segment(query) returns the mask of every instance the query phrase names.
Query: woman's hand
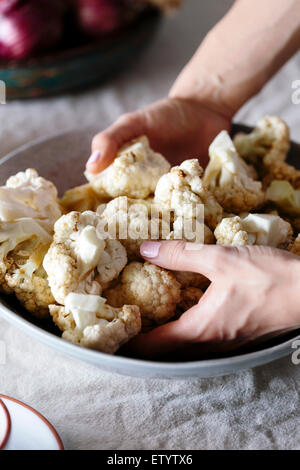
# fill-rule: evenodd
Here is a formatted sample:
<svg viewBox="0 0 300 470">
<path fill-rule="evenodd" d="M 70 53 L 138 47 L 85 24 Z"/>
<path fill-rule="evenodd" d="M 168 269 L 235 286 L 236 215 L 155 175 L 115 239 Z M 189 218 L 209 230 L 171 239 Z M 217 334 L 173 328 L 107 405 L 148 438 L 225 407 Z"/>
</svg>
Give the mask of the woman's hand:
<svg viewBox="0 0 300 470">
<path fill-rule="evenodd" d="M 93 173 L 98 173 L 108 166 L 114 159 L 119 148 L 127 142 L 141 135 L 147 135 L 153 149 L 163 154 L 174 165 L 189 157 L 199 157 L 201 165 L 205 166 L 208 160 L 208 146 L 219 132 L 224 129 L 230 130 L 231 117 L 212 110 L 207 105 L 203 105 L 197 101 L 191 101 L 184 99 L 169 98 L 158 102 L 142 110 L 121 116 L 112 126 L 95 136 L 92 145 L 92 154 L 86 168 Z"/>
<path fill-rule="evenodd" d="M 300 259 L 285 251 L 262 246 L 240 247 L 225 247 L 213 245 L 199 245 L 181 242 L 145 242 L 140 249 L 145 259 L 152 263 L 168 269 L 201 273 L 213 281 L 198 304 L 186 312 L 177 320 L 156 328 L 149 333 L 140 335 L 131 342 L 130 349 L 140 356 L 151 358 L 177 351 L 185 355 L 195 356 L 208 351 L 224 351 L 233 349 L 255 339 L 294 329 L 300 327 Z"/>
</svg>

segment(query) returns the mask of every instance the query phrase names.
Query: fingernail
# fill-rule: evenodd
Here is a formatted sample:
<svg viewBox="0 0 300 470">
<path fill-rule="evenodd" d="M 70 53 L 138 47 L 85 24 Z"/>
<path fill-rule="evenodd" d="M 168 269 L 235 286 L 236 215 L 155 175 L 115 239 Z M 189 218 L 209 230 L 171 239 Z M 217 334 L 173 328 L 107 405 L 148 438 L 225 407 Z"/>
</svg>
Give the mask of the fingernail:
<svg viewBox="0 0 300 470">
<path fill-rule="evenodd" d="M 90 164 L 96 163 L 100 160 L 101 156 L 101 152 L 98 150 L 97 150 L 93 152 L 90 157 L 87 163 Z"/>
<path fill-rule="evenodd" d="M 158 256 L 161 245 L 161 243 L 159 242 L 144 242 L 141 247 L 140 249 L 141 255 L 147 258 L 155 258 Z"/>
</svg>

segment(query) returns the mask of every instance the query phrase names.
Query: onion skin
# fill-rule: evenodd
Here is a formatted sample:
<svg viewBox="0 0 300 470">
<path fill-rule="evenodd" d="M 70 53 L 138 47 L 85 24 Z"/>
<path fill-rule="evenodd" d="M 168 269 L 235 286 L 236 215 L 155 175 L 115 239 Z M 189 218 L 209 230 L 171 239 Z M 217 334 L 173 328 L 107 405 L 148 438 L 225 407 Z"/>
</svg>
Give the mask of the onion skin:
<svg viewBox="0 0 300 470">
<path fill-rule="evenodd" d="M 48 48 L 57 44 L 61 37 L 63 32 L 63 2 L 55 0 L 0 0 L 0 58 L 5 59 L 21 59 L 29 57 L 33 55 L 37 52 Z"/>
<path fill-rule="evenodd" d="M 97 37 L 112 33 L 118 30 L 132 18 L 138 12 L 143 8 L 143 2 L 139 0 L 76 0 L 78 25 L 80 30 L 88 35 Z"/>
</svg>

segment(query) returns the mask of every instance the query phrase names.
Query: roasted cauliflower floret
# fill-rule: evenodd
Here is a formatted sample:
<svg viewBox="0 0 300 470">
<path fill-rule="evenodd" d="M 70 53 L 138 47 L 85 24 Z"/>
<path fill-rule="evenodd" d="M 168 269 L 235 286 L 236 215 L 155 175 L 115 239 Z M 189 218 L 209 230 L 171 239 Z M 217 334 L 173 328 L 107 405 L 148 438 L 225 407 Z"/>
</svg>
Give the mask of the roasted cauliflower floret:
<svg viewBox="0 0 300 470">
<path fill-rule="evenodd" d="M 278 216 L 265 214 L 250 214 L 243 218 L 238 216 L 224 219 L 222 221 L 216 228 L 215 233 L 217 244 L 226 246 L 227 245 L 237 246 L 242 245 L 262 245 L 276 247 L 287 245 L 290 241 L 293 231 L 290 224 Z"/>
<path fill-rule="evenodd" d="M 54 301 L 42 265 L 43 258 L 49 247 L 51 242 L 51 236 L 40 226 L 38 222 L 32 219 L 21 219 L 16 222 L 6 223 L 0 222 L 0 289 L 8 294 L 14 293 L 27 310 L 38 317 L 44 317 L 48 315 L 48 305 Z"/>
<path fill-rule="evenodd" d="M 174 316 L 177 303 L 180 301 L 180 285 L 176 280 L 173 274 L 159 267 L 146 262 L 147 263 L 131 262 L 124 270 L 121 276 L 120 282 L 116 287 L 109 289 L 103 294 L 107 299 L 109 304 L 118 307 L 124 304 L 129 304 L 138 305 L 140 309 L 143 321 L 148 320 L 157 324 L 163 324 Z"/>
<path fill-rule="evenodd" d="M 157 182 L 161 176 L 169 171 L 170 166 L 166 159 L 160 154 L 153 151 L 150 147 L 147 137 L 143 136 L 127 144 L 119 150 L 117 157 L 109 167 L 100 173 L 96 175 L 86 171 L 85 176 L 92 185 L 94 189 L 100 196 L 111 197 L 126 196 L 132 198 L 139 198 L 144 199 L 154 192 Z"/>
<path fill-rule="evenodd" d="M 0 187 L 0 221 L 7 222 L 13 222 L 21 218 L 31 218 L 39 221 L 40 225 L 50 233 L 52 233 L 54 222 L 61 216 L 61 212 L 57 198 L 57 191 L 54 185 L 45 179 L 39 176 L 36 170 L 28 169 L 24 172 L 20 172 L 14 176 L 10 177 L 7 181 L 5 186 Z"/>
<path fill-rule="evenodd" d="M 176 215 L 173 224 L 173 229 L 166 238 L 168 240 L 183 240 L 187 242 L 193 243 L 197 243 L 214 244 L 215 242 L 213 233 L 207 225 L 199 220 L 197 222 L 193 219 L 188 219 L 182 216 L 176 217 Z"/>
<path fill-rule="evenodd" d="M 104 286 L 117 277 L 127 263 L 126 250 L 119 241 L 107 239 L 103 229 L 101 218 L 94 212 L 88 211 L 83 213 L 73 212 L 63 216 L 56 222 L 54 240 L 44 260 L 44 267 L 48 275 L 49 283 L 53 294 L 57 302 L 63 304 L 67 295 L 72 292 L 88 294 L 100 295 Z"/>
<path fill-rule="evenodd" d="M 278 161 L 271 164 L 267 167 L 266 173 L 263 179 L 263 184 L 266 188 L 272 181 L 276 180 L 280 181 L 281 180 L 288 181 L 294 188 L 299 189 L 300 187 L 300 171 L 291 165 L 290 165 L 285 162 Z"/>
<path fill-rule="evenodd" d="M 239 156 L 227 131 L 222 131 L 215 139 L 210 146 L 209 151 L 210 161 L 206 169 L 204 176 L 204 182 L 213 193 L 220 204 L 227 211 L 237 213 L 244 211 L 249 211 L 261 205 L 264 199 L 264 195 L 261 182 L 255 181 L 252 177 L 252 171 L 244 161 Z"/>
<path fill-rule="evenodd" d="M 108 202 L 106 198 L 102 198 L 98 196 L 90 184 L 86 184 L 67 190 L 63 196 L 60 200 L 60 204 L 66 213 L 73 211 L 84 212 L 90 210 L 96 212 L 99 205 L 103 203 Z"/>
<path fill-rule="evenodd" d="M 141 331 L 141 319 L 139 308 L 133 305 L 125 305 L 120 308 L 114 308 L 106 304 L 106 299 L 99 296 L 71 293 L 65 298 L 65 306 L 50 305 L 50 312 L 55 324 L 63 331 L 62 338 L 75 344 L 88 348 L 111 354 L 114 354 L 118 349 Z"/>
<path fill-rule="evenodd" d="M 239 155 L 249 162 L 254 164 L 259 167 L 263 166 L 267 167 L 277 162 L 284 162 L 290 147 L 290 136 L 289 129 L 286 123 L 277 116 L 267 116 L 258 121 L 255 129 L 250 134 L 242 133 L 235 134 L 234 143 Z"/>
<path fill-rule="evenodd" d="M 5 278 L 7 286 L 13 291 L 17 298 L 24 307 L 37 318 L 43 319 L 48 317 L 49 313 L 49 305 L 54 303 L 55 301 L 48 283 L 47 276 L 42 266 L 34 272 L 30 278 L 23 273 L 21 268 L 17 268 L 14 270 L 9 270 Z"/>
<path fill-rule="evenodd" d="M 106 205 L 101 213 L 101 217 L 106 221 L 106 231 L 112 235 L 112 237 L 119 239 L 125 247 L 130 260 L 141 258 L 140 253 L 140 247 L 143 242 L 150 239 L 166 239 L 170 231 L 170 214 L 168 214 L 159 207 L 149 201 L 138 199 L 132 199 L 125 197 L 117 197 Z"/>
<path fill-rule="evenodd" d="M 204 204 L 204 216 L 205 222 L 209 227 L 214 229 L 221 219 L 223 213 L 222 208 L 216 200 L 212 193 L 206 187 L 201 179 L 203 171 L 197 159 L 185 160 L 180 166 L 173 167 L 170 172 L 160 178 L 156 188 L 154 201 L 158 204 L 167 207 L 175 212 L 175 217 L 195 218 L 197 206 Z"/>
<path fill-rule="evenodd" d="M 287 181 L 280 181 L 274 180 L 268 188 L 266 192 L 266 200 L 271 202 L 276 205 L 279 210 L 285 214 L 294 217 L 300 216 L 300 189 L 298 190 L 294 189 L 292 185 Z"/>
</svg>

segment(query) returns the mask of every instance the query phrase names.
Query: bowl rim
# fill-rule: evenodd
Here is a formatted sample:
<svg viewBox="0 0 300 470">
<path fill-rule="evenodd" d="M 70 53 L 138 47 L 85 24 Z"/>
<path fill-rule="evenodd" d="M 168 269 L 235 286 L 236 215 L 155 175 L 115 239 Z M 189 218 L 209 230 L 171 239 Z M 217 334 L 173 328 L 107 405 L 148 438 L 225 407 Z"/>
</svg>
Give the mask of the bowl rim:
<svg viewBox="0 0 300 470">
<path fill-rule="evenodd" d="M 278 353 L 278 358 L 292 353 L 292 345 L 296 340 L 300 338 L 300 334 L 282 343 L 261 350 L 229 357 L 191 361 L 175 362 L 155 361 L 108 354 L 102 352 L 89 349 L 73 344 L 29 322 L 25 319 L 19 316 L 4 305 L 0 298 L 0 317 L 6 321 L 8 316 L 12 323 L 23 331 L 27 331 L 30 336 L 38 337 L 40 336 L 44 337 L 44 344 L 50 346 L 55 343 L 59 348 L 54 348 L 59 351 L 63 351 L 70 356 L 74 357 L 83 356 L 79 359 L 86 359 L 94 364 L 109 365 L 113 361 L 115 366 L 121 366 L 125 365 L 146 368 L 162 372 L 177 371 L 179 367 L 191 370 L 207 369 L 211 367 L 218 367 L 222 370 L 222 365 L 227 366 L 230 359 L 230 367 L 245 365 L 249 364 L 252 360 L 265 357 L 266 355 L 273 356 L 274 353 Z"/>
<path fill-rule="evenodd" d="M 92 350 L 73 344 L 34 324 L 14 312 L 4 304 L 0 296 L 0 318 L 4 319 L 37 340 L 50 347 L 54 346 L 54 350 L 69 356 L 107 369 L 116 368 L 120 374 L 124 368 L 131 371 L 133 376 L 143 372 L 148 372 L 159 378 L 185 378 L 192 375 L 201 377 L 201 371 L 207 371 L 213 369 L 212 373 L 204 375 L 206 377 L 216 375 L 224 375 L 228 373 L 228 369 L 237 371 L 265 364 L 293 353 L 292 343 L 300 338 L 300 331 L 295 329 L 295 336 L 275 345 L 254 351 L 218 358 L 177 362 L 155 361 L 108 354 L 98 351 Z M 90 132 L 95 129 L 89 126 L 79 129 L 75 127 L 35 139 L 15 149 L 0 159 L 0 166 L 23 151 L 39 145 L 75 132 Z M 233 122 L 232 131 L 251 131 L 253 127 Z M 300 148 L 300 144 L 293 141 L 293 144 Z M 219 374 L 214 374 L 213 370 L 217 370 Z"/>
</svg>

